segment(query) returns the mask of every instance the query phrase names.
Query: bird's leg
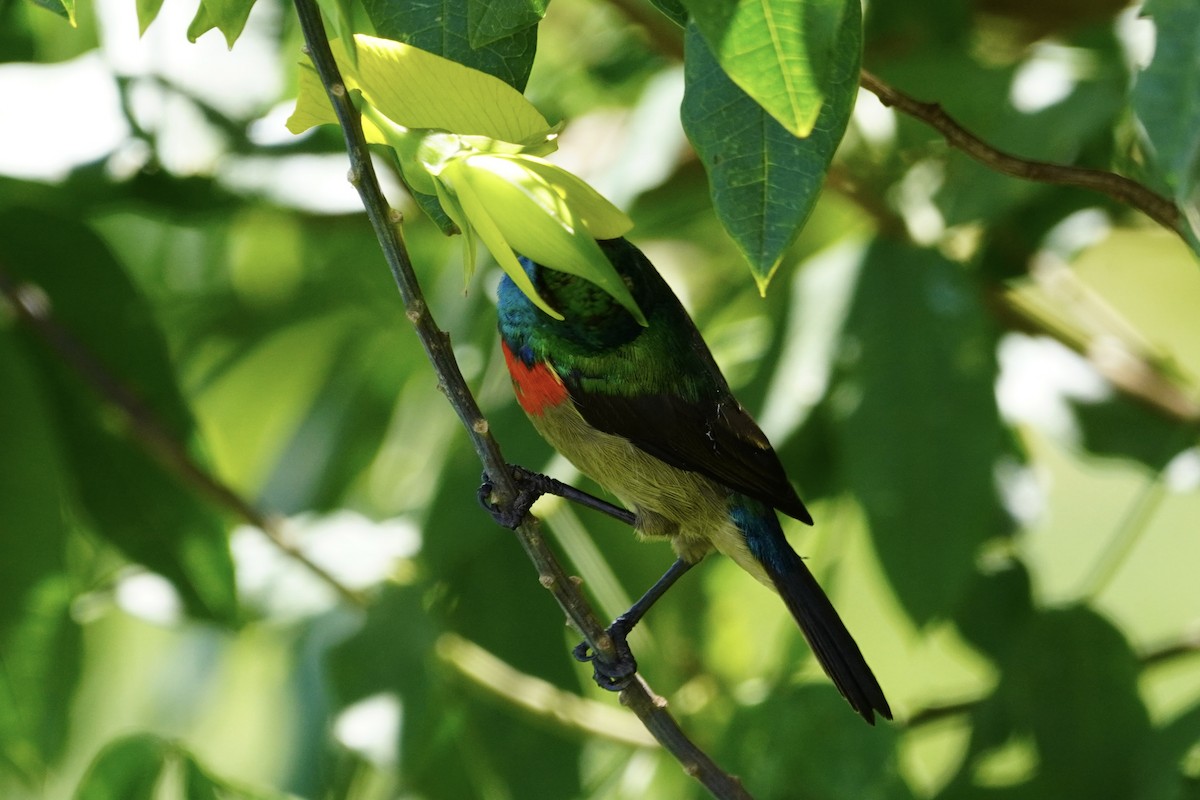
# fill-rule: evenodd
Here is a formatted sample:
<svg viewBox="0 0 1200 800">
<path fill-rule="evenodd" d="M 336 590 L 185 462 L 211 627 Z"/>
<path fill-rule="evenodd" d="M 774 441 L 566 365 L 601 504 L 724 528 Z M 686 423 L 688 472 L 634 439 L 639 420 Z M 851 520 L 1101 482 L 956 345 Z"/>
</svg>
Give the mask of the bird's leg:
<svg viewBox="0 0 1200 800">
<path fill-rule="evenodd" d="M 677 558 L 662 577 L 655 582 L 646 593 L 612 623 L 606 631 L 613 643 L 615 658 L 610 661 L 594 652 L 586 641 L 576 646 L 573 652 L 576 659 L 582 662 L 592 661 L 594 670 L 594 679 L 599 686 L 611 691 L 617 691 L 623 688 L 637 671 L 636 661 L 627 643 L 628 635 L 656 601 L 661 598 L 672 585 L 696 563 Z"/>
<path fill-rule="evenodd" d="M 533 472 L 516 465 L 509 466 L 518 489 L 517 497 L 506 507 L 502 508 L 490 500 L 494 487 L 490 477 L 485 472 L 477 495 L 479 502 L 498 524 L 511 529 L 516 528 L 528 512 L 533 503 L 544 494 L 552 494 L 601 512 L 631 526 L 635 523 L 635 514 L 595 496 L 542 474 Z"/>
</svg>

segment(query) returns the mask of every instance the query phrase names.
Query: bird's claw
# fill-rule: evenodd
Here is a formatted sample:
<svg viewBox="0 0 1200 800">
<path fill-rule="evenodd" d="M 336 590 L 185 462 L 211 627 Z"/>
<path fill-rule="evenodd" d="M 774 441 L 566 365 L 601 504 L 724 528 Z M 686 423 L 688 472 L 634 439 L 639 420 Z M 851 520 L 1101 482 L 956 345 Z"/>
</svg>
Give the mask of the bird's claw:
<svg viewBox="0 0 1200 800">
<path fill-rule="evenodd" d="M 516 497 L 509 503 L 505 505 L 498 504 L 491 499 L 495 487 L 488 473 L 484 472 L 481 478 L 482 483 L 477 492 L 478 502 L 497 524 L 509 529 L 516 529 L 528 513 L 533 504 L 546 491 L 538 485 L 536 478 L 541 476 L 514 465 L 510 465 L 510 470 L 518 489 Z"/>
<path fill-rule="evenodd" d="M 594 651 L 586 640 L 582 642 L 573 649 L 573 656 L 580 662 L 591 662 L 593 666 L 593 678 L 597 685 L 609 691 L 620 691 L 628 685 L 638 670 L 637 663 L 627 642 L 627 634 L 614 625 L 609 628 L 607 632 L 614 648 L 614 657 L 609 659 Z"/>
</svg>

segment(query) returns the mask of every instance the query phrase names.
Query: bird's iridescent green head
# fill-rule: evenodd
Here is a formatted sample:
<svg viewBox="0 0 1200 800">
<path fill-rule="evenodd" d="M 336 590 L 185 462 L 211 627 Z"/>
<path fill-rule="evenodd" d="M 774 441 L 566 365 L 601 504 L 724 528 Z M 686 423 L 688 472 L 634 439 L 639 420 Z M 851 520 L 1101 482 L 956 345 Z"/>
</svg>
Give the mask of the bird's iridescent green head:
<svg viewBox="0 0 1200 800">
<path fill-rule="evenodd" d="M 502 280 L 499 289 L 499 306 L 502 329 L 512 331 L 522 329 L 556 337 L 584 349 L 601 350 L 615 347 L 635 338 L 646 329 L 608 292 L 588 280 L 522 258 L 521 263 L 540 295 L 564 316 L 564 320 L 555 320 L 533 304 L 506 275 Z M 597 242 L 644 312 L 650 318 L 654 304 L 651 282 L 644 279 L 644 269 L 653 270 L 642 254 L 624 238 Z"/>
</svg>

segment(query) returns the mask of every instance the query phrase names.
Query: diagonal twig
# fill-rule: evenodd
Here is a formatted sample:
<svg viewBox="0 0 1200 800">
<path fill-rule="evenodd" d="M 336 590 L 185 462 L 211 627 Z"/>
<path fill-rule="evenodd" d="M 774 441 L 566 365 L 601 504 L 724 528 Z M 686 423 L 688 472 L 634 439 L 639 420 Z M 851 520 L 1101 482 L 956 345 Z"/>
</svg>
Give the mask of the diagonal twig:
<svg viewBox="0 0 1200 800">
<path fill-rule="evenodd" d="M 938 103 L 921 101 L 892 86 L 864 68 L 860 74 L 860 85 L 877 96 L 883 104 L 924 122 L 942 134 L 948 143 L 988 167 L 1003 174 L 1032 181 L 1078 187 L 1098 192 L 1144 213 L 1159 224 L 1186 240 L 1182 227 L 1182 214 L 1174 203 L 1143 184 L 1112 172 L 1071 166 L 1023 158 L 998 149 L 981 139 L 948 114 Z M 638 4 L 625 0 L 609 0 L 610 4 L 645 30 L 652 47 L 667 57 L 682 60 L 681 33 L 678 26 L 661 26 L 661 18 L 651 21 Z"/>
<path fill-rule="evenodd" d="M 343 131 L 350 163 L 350 181 L 358 191 L 405 306 L 406 313 L 438 376 L 439 384 L 462 423 L 493 485 L 493 495 L 498 505 L 508 505 L 518 494 L 509 468 L 455 360 L 447 333 L 438 327 L 425 302 L 408 253 L 399 234 L 400 215 L 390 208 L 380 189 L 360 123 L 359 114 L 351 102 L 330 48 L 318 5 L 312 0 L 294 0 L 307 49 Z M 680 761 L 684 768 L 718 798 L 750 798 L 739 781 L 722 770 L 686 736 L 665 707 L 665 702 L 654 694 L 640 677 L 636 677 L 621 693 L 621 701 L 635 713 L 664 748 Z M 528 515 L 515 531 L 519 541 L 538 572 L 540 583 L 551 592 L 570 621 L 581 631 L 594 652 L 613 656 L 613 644 L 574 581 L 570 579 L 546 543 L 536 519 Z"/>
<path fill-rule="evenodd" d="M 1078 187 L 1098 192 L 1143 212 L 1162 226 L 1182 237 L 1180 210 L 1169 200 L 1142 184 L 1115 173 L 1022 158 L 1003 151 L 987 143 L 968 130 L 947 113 L 938 103 L 920 101 L 886 83 L 864 68 L 860 78 L 861 85 L 877 96 L 882 103 L 928 124 L 940 133 L 948 143 L 993 170 L 1011 176 L 1039 182 Z"/>
<path fill-rule="evenodd" d="M 289 542 L 283 532 L 278 519 L 261 511 L 199 464 L 153 410 L 54 315 L 40 288 L 28 283 L 18 282 L 0 265 L 0 295 L 7 299 L 18 319 L 52 350 L 101 398 L 120 412 L 134 440 L 153 458 L 184 483 L 206 496 L 216 504 L 231 511 L 247 523 L 261 530 L 277 548 L 304 566 L 334 590 L 342 599 L 360 608 L 366 607 L 367 602 L 363 595 L 348 587 Z"/>
</svg>

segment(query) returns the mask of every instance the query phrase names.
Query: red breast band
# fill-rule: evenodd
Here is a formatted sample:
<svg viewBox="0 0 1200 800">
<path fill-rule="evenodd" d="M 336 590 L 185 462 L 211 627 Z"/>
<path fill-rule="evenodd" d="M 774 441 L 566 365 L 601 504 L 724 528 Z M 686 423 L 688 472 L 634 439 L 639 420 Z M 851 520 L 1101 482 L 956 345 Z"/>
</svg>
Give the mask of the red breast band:
<svg viewBox="0 0 1200 800">
<path fill-rule="evenodd" d="M 518 401 L 527 414 L 541 416 L 547 407 L 555 406 L 565 401 L 569 397 L 567 389 L 557 374 L 545 363 L 537 362 L 532 365 L 527 365 L 513 354 L 507 344 L 502 339 L 502 349 L 513 383 L 515 394 Z"/>
</svg>

